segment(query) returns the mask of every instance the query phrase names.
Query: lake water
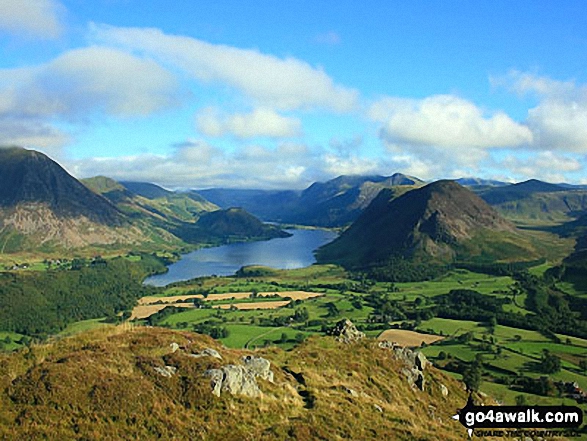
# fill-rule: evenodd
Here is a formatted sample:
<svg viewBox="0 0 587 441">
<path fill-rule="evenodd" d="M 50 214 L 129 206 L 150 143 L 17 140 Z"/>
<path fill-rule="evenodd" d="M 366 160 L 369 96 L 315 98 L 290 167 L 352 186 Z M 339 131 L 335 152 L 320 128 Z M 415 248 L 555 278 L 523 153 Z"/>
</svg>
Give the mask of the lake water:
<svg viewBox="0 0 587 441">
<path fill-rule="evenodd" d="M 306 267 L 316 262 L 313 251 L 337 237 L 335 232 L 320 230 L 286 230 L 293 235 L 287 238 L 278 238 L 267 241 L 239 243 L 210 248 L 205 248 L 183 255 L 179 261 L 170 265 L 167 273 L 150 277 L 145 280 L 146 284 L 157 286 L 164 286 L 170 283 L 210 275 L 225 276 L 232 275 L 241 267 L 249 265 L 261 265 L 279 269 L 292 269 Z"/>
</svg>

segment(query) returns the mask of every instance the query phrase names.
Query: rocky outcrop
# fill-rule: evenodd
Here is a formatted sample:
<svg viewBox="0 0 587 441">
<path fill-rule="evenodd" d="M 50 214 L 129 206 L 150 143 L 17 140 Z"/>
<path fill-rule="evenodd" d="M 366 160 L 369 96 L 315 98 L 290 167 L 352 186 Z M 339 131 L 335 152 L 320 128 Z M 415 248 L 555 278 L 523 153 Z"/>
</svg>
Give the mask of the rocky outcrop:
<svg viewBox="0 0 587 441">
<path fill-rule="evenodd" d="M 262 393 L 256 381 L 256 377 L 250 370 L 243 366 L 233 365 L 227 365 L 219 369 L 212 369 L 205 372 L 205 375 L 211 378 L 212 393 L 220 398 L 221 392 L 228 392 L 233 395 L 242 395 L 252 397 L 259 397 Z"/>
<path fill-rule="evenodd" d="M 261 357 L 249 356 L 243 357 L 243 361 L 247 369 L 252 372 L 254 376 L 268 381 L 273 382 L 274 375 L 272 371 L 270 370 L 271 364 L 268 360 Z"/>
<path fill-rule="evenodd" d="M 335 336 L 336 340 L 341 341 L 345 343 L 351 343 L 363 339 L 365 336 L 365 334 L 357 329 L 355 325 L 348 319 L 343 319 L 337 323 L 329 332 L 329 335 Z"/>
<path fill-rule="evenodd" d="M 263 394 L 257 383 L 257 378 L 273 382 L 274 373 L 269 369 L 271 365 L 269 361 L 261 357 L 245 356 L 243 358 L 244 366 L 240 365 L 227 365 L 220 368 L 208 370 L 203 374 L 211 379 L 212 393 L 219 397 L 222 392 L 227 392 L 233 395 L 242 395 L 250 397 L 258 397 Z"/>
<path fill-rule="evenodd" d="M 408 348 L 401 347 L 395 343 L 387 341 L 383 341 L 379 343 L 379 347 L 385 349 L 390 349 L 394 358 L 401 361 L 405 366 L 400 370 L 406 378 L 409 385 L 414 388 L 417 388 L 423 391 L 425 386 L 424 370 L 428 367 L 429 363 L 425 355 L 419 351 L 415 351 Z"/>
</svg>

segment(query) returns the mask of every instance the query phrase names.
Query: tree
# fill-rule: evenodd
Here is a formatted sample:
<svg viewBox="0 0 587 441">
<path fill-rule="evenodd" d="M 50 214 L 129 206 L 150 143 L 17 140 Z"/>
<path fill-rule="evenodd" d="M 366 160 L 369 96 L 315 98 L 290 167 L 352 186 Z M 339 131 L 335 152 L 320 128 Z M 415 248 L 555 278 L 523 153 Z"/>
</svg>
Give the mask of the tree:
<svg viewBox="0 0 587 441">
<path fill-rule="evenodd" d="M 547 349 L 544 349 L 541 359 L 540 366 L 540 371 L 547 374 L 551 374 L 559 372 L 561 369 L 561 361 L 559 357 L 550 353 Z"/>
<path fill-rule="evenodd" d="M 463 381 L 465 384 L 468 392 L 477 392 L 480 386 L 482 379 L 483 369 L 481 363 L 477 362 L 474 362 L 466 368 L 463 374 Z"/>
<path fill-rule="evenodd" d="M 287 343 L 288 341 L 288 337 L 287 333 L 283 332 L 281 335 L 281 337 L 279 341 L 281 343 Z"/>
</svg>

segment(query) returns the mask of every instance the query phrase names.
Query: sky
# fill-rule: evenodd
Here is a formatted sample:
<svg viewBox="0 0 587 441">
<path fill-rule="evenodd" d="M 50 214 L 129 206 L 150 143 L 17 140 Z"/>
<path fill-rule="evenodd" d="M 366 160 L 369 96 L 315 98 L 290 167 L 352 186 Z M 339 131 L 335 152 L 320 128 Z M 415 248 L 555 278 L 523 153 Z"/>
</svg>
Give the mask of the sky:
<svg viewBox="0 0 587 441">
<path fill-rule="evenodd" d="M 222 187 L 272 189 L 298 189 L 342 175 L 389 175 L 398 172 L 429 180 L 474 177 L 514 182 L 537 178 L 548 182 L 587 183 L 587 7 L 582 0 L 372 1 L 331 1 L 113 0 L 0 0 L 0 146 L 17 145 L 45 152 L 78 178 L 102 175 L 119 180 L 148 181 L 173 189 Z"/>
</svg>

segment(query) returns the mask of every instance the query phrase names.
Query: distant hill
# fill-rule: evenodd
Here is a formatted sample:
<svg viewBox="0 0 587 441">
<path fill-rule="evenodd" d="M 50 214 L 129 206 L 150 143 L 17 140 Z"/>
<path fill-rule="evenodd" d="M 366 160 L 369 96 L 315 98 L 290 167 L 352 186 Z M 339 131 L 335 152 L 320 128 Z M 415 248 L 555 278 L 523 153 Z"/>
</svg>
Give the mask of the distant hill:
<svg viewBox="0 0 587 441">
<path fill-rule="evenodd" d="M 496 187 L 509 185 L 508 183 L 503 181 L 483 179 L 481 178 L 468 177 L 466 178 L 462 178 L 456 179 L 456 182 L 466 187 Z"/>
<path fill-rule="evenodd" d="M 292 190 L 262 190 L 240 189 L 214 188 L 194 191 L 192 193 L 200 196 L 224 209 L 239 207 L 256 216 L 265 221 L 279 222 L 286 218 L 288 212 L 296 209 L 301 192 Z"/>
<path fill-rule="evenodd" d="M 504 219 L 492 208 L 472 192 L 453 181 L 438 181 L 396 197 L 388 190 L 383 190 L 351 227 L 337 239 L 321 248 L 317 255 L 320 262 L 334 262 L 350 268 L 358 268 L 381 265 L 395 258 L 417 261 L 451 262 L 455 260 L 475 260 L 488 262 L 517 259 L 524 255 L 524 260 L 536 255 L 531 245 L 512 224 Z"/>
<path fill-rule="evenodd" d="M 199 190 L 197 193 L 224 208 L 235 207 L 241 207 L 267 221 L 326 227 L 338 227 L 347 225 L 354 221 L 383 188 L 396 188 L 396 193 L 400 194 L 414 187 L 423 185 L 423 180 L 413 177 L 397 173 L 389 177 L 379 176 L 340 176 L 326 182 L 316 182 L 303 191 L 287 191 L 240 190 L 220 189 Z"/>
<path fill-rule="evenodd" d="M 151 199 L 163 198 L 169 196 L 172 192 L 161 187 L 155 184 L 143 182 L 120 181 L 120 185 L 137 195 L 142 196 L 146 198 Z"/>
<path fill-rule="evenodd" d="M 513 219 L 542 219 L 558 221 L 568 219 L 569 216 L 576 216 L 587 210 L 587 191 L 577 188 L 548 183 L 534 179 L 520 183 L 487 189 L 478 192 L 481 198 L 491 205 L 503 215 Z"/>
<path fill-rule="evenodd" d="M 117 206 L 120 210 L 130 217 L 134 218 L 149 217 L 162 222 L 195 222 L 201 213 L 218 210 L 218 206 L 195 194 L 169 191 L 155 184 L 139 182 L 123 182 L 119 183 L 109 178 L 103 177 L 96 177 L 82 180 L 82 182 L 94 191 L 99 193 Z"/>
<path fill-rule="evenodd" d="M 252 239 L 259 240 L 266 240 L 274 238 L 292 236 L 273 225 L 263 223 L 259 219 L 240 208 L 232 208 L 225 210 L 219 210 L 202 214 L 197 221 L 194 226 L 183 224 L 170 228 L 172 232 L 186 241 L 191 243 L 208 242 L 226 243 L 237 241 L 243 241 Z"/>
<path fill-rule="evenodd" d="M 107 198 L 117 205 L 119 209 L 135 220 L 140 220 L 170 232 L 182 240 L 192 244 L 204 243 L 209 244 L 224 243 L 232 241 L 259 240 L 289 236 L 275 226 L 265 224 L 252 215 L 241 209 L 234 209 L 223 210 L 195 192 L 178 192 L 166 190 L 155 184 L 139 182 L 119 182 L 103 177 L 96 177 L 84 180 L 84 183 L 94 190 L 99 191 Z"/>
</svg>

